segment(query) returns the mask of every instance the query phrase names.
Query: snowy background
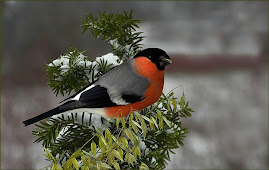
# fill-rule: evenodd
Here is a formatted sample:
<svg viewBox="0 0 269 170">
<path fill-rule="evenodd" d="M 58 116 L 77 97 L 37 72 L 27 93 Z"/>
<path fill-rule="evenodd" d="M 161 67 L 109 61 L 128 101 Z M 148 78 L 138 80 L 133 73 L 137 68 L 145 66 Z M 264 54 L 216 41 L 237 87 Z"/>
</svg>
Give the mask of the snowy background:
<svg viewBox="0 0 269 170">
<path fill-rule="evenodd" d="M 34 126 L 24 127 L 21 121 L 56 106 L 63 98 L 62 96 L 55 97 L 51 90 L 47 87 L 45 72 L 42 68 L 49 58 L 55 59 L 66 52 L 72 45 L 81 51 L 87 49 L 86 55 L 92 58 L 109 53 L 109 46 L 100 40 L 95 40 L 90 33 L 82 35 L 81 22 L 81 18 L 90 11 L 96 15 L 98 11 L 117 12 L 128 11 L 133 8 L 134 17 L 143 19 L 140 31 L 146 32 L 145 47 L 158 47 L 164 49 L 171 56 L 173 63 L 166 71 L 164 93 L 179 85 L 183 86 L 187 100 L 195 111 L 192 118 L 183 119 L 183 123 L 189 130 L 184 147 L 176 150 L 176 154 L 172 156 L 167 169 L 268 169 L 268 1 L 230 1 L 217 2 L 195 1 L 125 2 L 118 1 L 114 2 L 35 2 L 1 1 L 1 135 L 1 169 L 37 169 L 47 166 L 40 143 L 32 143 L 35 139 L 31 134 Z M 182 93 L 182 89 L 177 89 L 178 98 Z"/>
</svg>

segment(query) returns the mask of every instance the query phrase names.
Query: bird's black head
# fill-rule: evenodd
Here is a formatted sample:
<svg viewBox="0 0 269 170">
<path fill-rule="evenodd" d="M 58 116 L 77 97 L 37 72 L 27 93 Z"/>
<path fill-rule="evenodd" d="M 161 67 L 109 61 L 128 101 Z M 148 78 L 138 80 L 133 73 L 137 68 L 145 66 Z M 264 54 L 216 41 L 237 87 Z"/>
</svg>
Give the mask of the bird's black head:
<svg viewBox="0 0 269 170">
<path fill-rule="evenodd" d="M 156 65 L 159 70 L 164 70 L 166 65 L 171 64 L 172 62 L 170 58 L 166 53 L 166 52 L 158 48 L 149 48 L 145 49 L 141 51 L 134 56 L 134 58 L 141 57 L 146 57 L 152 61 L 152 62 L 156 64 Z"/>
</svg>

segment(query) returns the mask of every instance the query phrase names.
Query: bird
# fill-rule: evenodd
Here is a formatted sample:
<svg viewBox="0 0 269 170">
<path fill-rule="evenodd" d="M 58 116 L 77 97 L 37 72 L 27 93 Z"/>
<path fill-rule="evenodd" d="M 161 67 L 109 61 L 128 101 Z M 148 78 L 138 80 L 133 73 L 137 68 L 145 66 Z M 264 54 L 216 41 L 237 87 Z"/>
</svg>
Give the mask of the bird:
<svg viewBox="0 0 269 170">
<path fill-rule="evenodd" d="M 164 50 L 157 48 L 147 48 L 137 53 L 134 57 L 115 67 L 105 74 L 101 76 L 98 80 L 90 84 L 71 96 L 61 102 L 63 104 L 48 111 L 23 122 L 25 126 L 27 126 L 49 117 L 60 114 L 79 112 L 84 112 L 96 114 L 108 118 L 124 117 L 128 115 L 132 112 L 141 110 L 157 102 L 161 96 L 164 84 L 164 72 L 166 66 L 173 62 Z"/>
</svg>

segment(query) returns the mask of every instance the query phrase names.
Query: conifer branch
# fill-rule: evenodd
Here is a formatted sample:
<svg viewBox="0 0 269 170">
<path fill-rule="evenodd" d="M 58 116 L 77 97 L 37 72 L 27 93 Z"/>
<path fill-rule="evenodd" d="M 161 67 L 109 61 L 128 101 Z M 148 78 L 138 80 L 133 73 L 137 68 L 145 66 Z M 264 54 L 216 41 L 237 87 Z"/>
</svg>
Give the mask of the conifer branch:
<svg viewBox="0 0 269 170">
<path fill-rule="evenodd" d="M 66 115 L 60 115 L 36 124 L 36 130 L 33 131 L 33 135 L 37 137 L 36 142 L 41 142 L 45 150 L 47 160 L 51 161 L 51 169 L 126 169 L 130 168 L 141 169 L 164 169 L 170 159 L 170 154 L 175 152 L 171 151 L 183 145 L 183 140 L 188 132 L 182 125 L 181 120 L 182 117 L 190 117 L 193 111 L 189 106 L 189 102 L 185 102 L 185 94 L 183 93 L 179 101 L 175 98 L 174 89 L 167 94 L 162 94 L 158 102 L 138 112 L 134 112 L 125 118 L 109 119 L 109 120 L 90 113 L 73 113 Z M 89 30 L 95 38 L 100 38 L 110 44 L 112 53 L 89 61 L 88 57 L 83 55 L 84 51 L 80 52 L 75 48 L 72 47 L 66 54 L 53 61 L 45 67 L 48 78 L 48 84 L 56 94 L 61 93 L 62 95 L 77 91 L 88 84 L 93 82 L 114 67 L 125 61 L 141 50 L 142 44 L 139 43 L 143 40 L 142 32 L 136 32 L 137 25 L 141 20 L 133 19 L 132 10 L 130 13 L 124 12 L 124 14 L 110 14 L 100 12 L 98 17 L 95 17 L 90 13 L 82 19 L 82 23 L 83 33 Z"/>
</svg>

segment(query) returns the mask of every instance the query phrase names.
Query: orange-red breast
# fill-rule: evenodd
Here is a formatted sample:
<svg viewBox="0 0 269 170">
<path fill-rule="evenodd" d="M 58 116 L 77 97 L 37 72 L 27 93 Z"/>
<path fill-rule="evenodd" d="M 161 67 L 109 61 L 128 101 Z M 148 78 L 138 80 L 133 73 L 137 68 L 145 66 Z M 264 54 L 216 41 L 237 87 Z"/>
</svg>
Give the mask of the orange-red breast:
<svg viewBox="0 0 269 170">
<path fill-rule="evenodd" d="M 133 58 L 114 68 L 104 75 L 102 76 L 95 82 L 82 89 L 77 93 L 66 99 L 65 103 L 51 110 L 23 122 L 26 126 L 48 117 L 58 114 L 62 114 L 78 112 L 85 112 L 98 114 L 105 117 L 114 117 L 112 118 L 126 116 L 133 111 L 138 111 L 151 105 L 157 101 L 160 97 L 163 89 L 164 79 L 164 74 L 165 66 L 172 62 L 166 52 L 157 48 L 148 48 L 136 54 Z"/>
</svg>

